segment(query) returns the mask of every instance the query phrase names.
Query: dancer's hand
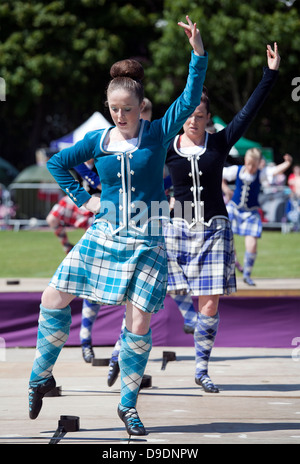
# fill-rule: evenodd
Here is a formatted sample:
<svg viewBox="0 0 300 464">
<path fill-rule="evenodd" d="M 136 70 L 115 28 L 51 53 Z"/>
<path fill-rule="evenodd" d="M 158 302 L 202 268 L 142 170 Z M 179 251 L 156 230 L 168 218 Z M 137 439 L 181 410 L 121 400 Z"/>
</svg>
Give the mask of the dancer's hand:
<svg viewBox="0 0 300 464">
<path fill-rule="evenodd" d="M 274 46 L 274 51 L 270 45 L 267 45 L 267 55 L 268 67 L 273 70 L 277 70 L 279 69 L 280 61 L 281 59 L 279 54 L 278 51 L 277 43 L 275 41 Z"/>
<path fill-rule="evenodd" d="M 92 196 L 87 202 L 82 205 L 86 208 L 86 209 L 94 214 L 97 214 L 100 210 L 100 198 L 96 196 Z"/>
<path fill-rule="evenodd" d="M 188 24 L 183 23 L 182 21 L 178 22 L 178 25 L 183 28 L 184 28 L 185 32 L 194 51 L 196 55 L 203 56 L 204 54 L 204 48 L 200 32 L 197 28 L 196 23 L 192 23 L 188 15 L 186 17 Z"/>
</svg>

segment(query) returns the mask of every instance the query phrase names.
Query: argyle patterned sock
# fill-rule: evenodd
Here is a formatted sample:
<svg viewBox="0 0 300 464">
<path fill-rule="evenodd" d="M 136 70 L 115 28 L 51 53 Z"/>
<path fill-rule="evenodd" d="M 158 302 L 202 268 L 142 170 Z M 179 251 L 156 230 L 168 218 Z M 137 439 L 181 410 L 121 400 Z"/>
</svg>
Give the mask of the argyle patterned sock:
<svg viewBox="0 0 300 464">
<path fill-rule="evenodd" d="M 140 385 L 152 346 L 152 333 L 150 328 L 146 335 L 137 335 L 130 332 L 125 327 L 122 339 L 122 343 L 119 358 L 119 362 L 121 377 L 121 405 L 135 408 Z"/>
<path fill-rule="evenodd" d="M 91 332 L 92 332 L 93 325 L 96 319 L 101 306 L 99 303 L 95 303 L 89 300 L 85 299 L 84 298 L 82 306 L 82 316 L 80 333 L 80 337 L 81 345 L 86 346 L 90 346 L 92 342 Z"/>
<path fill-rule="evenodd" d="M 52 376 L 52 370 L 62 348 L 67 340 L 69 333 L 71 322 L 71 308 L 68 306 L 62 309 L 48 309 L 40 305 L 40 311 L 37 340 L 36 353 L 30 378 L 30 384 L 32 387 L 44 382 Z"/>
<path fill-rule="evenodd" d="M 171 294 L 171 296 L 174 300 L 178 306 L 179 309 L 184 319 L 184 325 L 189 325 L 187 326 L 195 327 L 197 319 L 197 313 L 195 310 L 192 299 L 191 294 L 187 294 L 181 295 L 180 294 L 176 295 Z"/>
<path fill-rule="evenodd" d="M 244 267 L 243 276 L 244 278 L 248 278 L 251 276 L 252 270 L 253 267 L 256 259 L 257 253 L 250 253 L 246 251 L 244 255 Z"/>
<path fill-rule="evenodd" d="M 214 343 L 218 328 L 219 322 L 219 312 L 214 316 L 208 316 L 198 313 L 197 323 L 195 329 L 194 336 L 196 356 L 196 372 L 195 377 L 199 379 L 202 375 L 207 374 L 208 368 L 208 363 L 210 356 Z"/>
</svg>

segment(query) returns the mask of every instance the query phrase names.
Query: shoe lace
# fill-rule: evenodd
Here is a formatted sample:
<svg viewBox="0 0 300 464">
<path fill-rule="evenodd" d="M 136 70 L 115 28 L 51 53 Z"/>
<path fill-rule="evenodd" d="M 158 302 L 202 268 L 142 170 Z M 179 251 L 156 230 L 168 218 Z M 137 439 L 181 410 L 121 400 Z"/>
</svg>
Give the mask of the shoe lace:
<svg viewBox="0 0 300 464">
<path fill-rule="evenodd" d="M 84 347 L 83 348 L 84 354 L 87 356 L 93 355 L 93 352 L 92 347 L 88 346 Z"/>
<path fill-rule="evenodd" d="M 118 358 L 116 357 L 112 357 L 109 364 L 109 370 L 113 370 L 118 361 Z"/>
<path fill-rule="evenodd" d="M 201 382 L 205 385 L 210 385 L 214 386 L 213 382 L 212 381 L 208 375 L 202 375 L 200 378 Z"/>
<path fill-rule="evenodd" d="M 29 407 L 31 411 L 32 407 L 33 401 L 34 400 L 34 396 L 36 392 L 36 389 L 33 387 L 29 387 L 28 391 Z"/>
<path fill-rule="evenodd" d="M 31 409 L 33 398 L 34 390 L 31 388 L 30 387 L 28 393 L 29 401 L 29 405 L 30 409 Z"/>
<path fill-rule="evenodd" d="M 134 425 L 143 427 L 143 425 L 141 421 L 135 408 L 130 408 L 125 414 L 125 415 L 130 426 Z"/>
</svg>

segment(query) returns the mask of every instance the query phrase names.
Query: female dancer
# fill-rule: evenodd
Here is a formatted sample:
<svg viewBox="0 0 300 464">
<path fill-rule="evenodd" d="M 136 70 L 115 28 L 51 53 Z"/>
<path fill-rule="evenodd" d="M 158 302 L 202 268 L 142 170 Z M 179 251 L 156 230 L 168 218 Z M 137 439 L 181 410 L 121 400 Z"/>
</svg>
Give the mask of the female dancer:
<svg viewBox="0 0 300 464">
<path fill-rule="evenodd" d="M 245 132 L 268 94 L 277 76 L 280 60 L 276 43 L 273 49 L 267 46 L 267 55 L 268 67 L 264 71 L 262 79 L 246 104 L 225 129 L 217 133 L 209 134 L 205 129 L 210 118 L 208 95 L 203 94 L 200 104 L 184 125 L 184 134 L 175 137 L 168 152 L 166 163 L 172 179 L 175 201 L 173 212 L 173 222 L 166 225 L 164 232 L 167 249 L 169 270 L 168 279 L 168 292 L 187 293 L 191 291 L 198 296 L 198 318 L 194 332 L 196 355 L 196 366 L 195 381 L 208 392 L 215 393 L 219 391 L 208 375 L 208 362 L 217 332 L 219 321 L 218 305 L 220 295 L 227 294 L 236 291 L 234 250 L 232 232 L 221 189 L 224 162 L 231 148 Z"/>
<path fill-rule="evenodd" d="M 162 307 L 167 288 L 167 259 L 160 218 L 170 210 L 164 193 L 163 172 L 167 148 L 171 140 L 200 102 L 207 64 L 207 58 L 199 31 L 187 15 L 187 23 L 178 23 L 184 30 L 193 49 L 187 83 L 183 92 L 161 119 L 150 122 L 140 119 L 144 96 L 142 83 L 143 67 L 134 60 L 125 60 L 115 63 L 111 69 L 111 80 L 106 91 L 110 113 L 115 125 L 111 128 L 91 132 L 73 147 L 63 150 L 48 161 L 48 168 L 61 187 L 79 206 L 83 205 L 97 215 L 95 221 L 62 262 L 42 296 L 36 355 L 30 379 L 29 400 L 30 417 L 35 420 L 42 406 L 42 397 L 56 384 L 51 371 L 68 336 L 71 319 L 70 302 L 77 296 L 94 300 L 100 303 L 117 305 L 127 302 L 126 321 L 120 354 L 121 396 L 118 413 L 129 434 L 142 435 L 146 433 L 135 408 L 140 384 L 152 346 L 150 325 L 151 315 Z M 102 185 L 101 199 L 93 197 L 76 182 L 68 170 L 93 157 Z"/>
<path fill-rule="evenodd" d="M 252 270 L 257 256 L 257 240 L 261 237 L 262 231 L 262 221 L 259 212 L 259 195 L 262 183 L 285 172 L 291 166 L 293 159 L 289 154 L 284 154 L 284 162 L 276 166 L 260 168 L 261 158 L 261 151 L 256 148 L 251 148 L 245 154 L 243 166 L 234 165 L 224 168 L 223 173 L 223 188 L 228 190 L 227 181 L 235 181 L 235 192 L 229 191 L 234 194 L 227 205 L 227 209 L 233 233 L 245 237 L 245 247 L 243 273 L 243 281 L 250 286 L 256 286 L 251 277 Z"/>
</svg>

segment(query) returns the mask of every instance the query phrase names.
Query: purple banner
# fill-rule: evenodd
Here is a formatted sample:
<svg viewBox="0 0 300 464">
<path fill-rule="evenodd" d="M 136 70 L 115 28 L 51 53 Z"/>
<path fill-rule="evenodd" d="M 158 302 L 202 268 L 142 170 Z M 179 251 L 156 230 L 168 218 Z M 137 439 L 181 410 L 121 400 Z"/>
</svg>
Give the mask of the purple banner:
<svg viewBox="0 0 300 464">
<path fill-rule="evenodd" d="M 220 347 L 242 347 L 291 348 L 293 339 L 300 336 L 300 297 L 221 297 L 220 302 L 220 324 L 215 346 Z M 0 293 L 0 335 L 4 340 L 7 347 L 34 347 L 36 343 L 37 327 L 41 293 Z M 153 315 L 151 324 L 154 346 L 193 346 L 193 336 L 183 333 L 183 319 L 174 301 L 167 295 L 164 309 Z M 103 306 L 94 325 L 92 336 L 94 346 L 113 346 L 119 337 L 125 306 Z M 77 298 L 71 303 L 72 311 L 72 322 L 70 335 L 66 345 L 73 346 L 80 345 L 79 335 L 81 319 L 82 300 Z M 196 297 L 194 301 L 195 309 L 197 305 Z"/>
</svg>

